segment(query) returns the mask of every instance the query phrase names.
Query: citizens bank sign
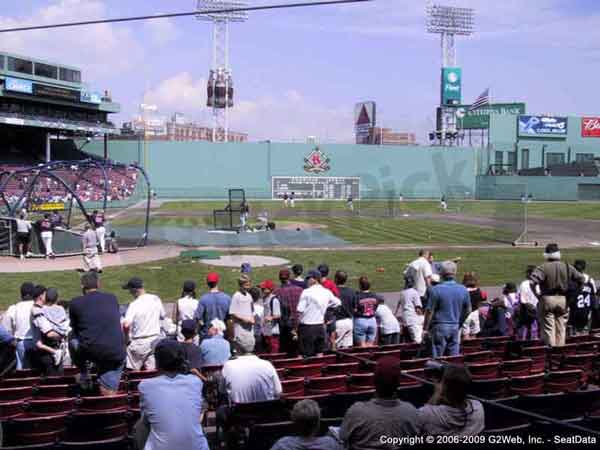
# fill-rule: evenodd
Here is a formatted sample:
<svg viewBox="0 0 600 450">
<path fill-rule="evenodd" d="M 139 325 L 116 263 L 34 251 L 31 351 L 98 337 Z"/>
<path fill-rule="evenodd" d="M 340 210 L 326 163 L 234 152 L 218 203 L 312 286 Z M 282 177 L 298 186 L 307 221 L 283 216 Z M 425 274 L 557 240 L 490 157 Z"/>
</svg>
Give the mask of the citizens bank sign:
<svg viewBox="0 0 600 450">
<path fill-rule="evenodd" d="M 581 131 L 582 129 L 581 136 L 584 137 L 600 137 L 600 117 L 583 117 L 581 120 Z"/>
</svg>

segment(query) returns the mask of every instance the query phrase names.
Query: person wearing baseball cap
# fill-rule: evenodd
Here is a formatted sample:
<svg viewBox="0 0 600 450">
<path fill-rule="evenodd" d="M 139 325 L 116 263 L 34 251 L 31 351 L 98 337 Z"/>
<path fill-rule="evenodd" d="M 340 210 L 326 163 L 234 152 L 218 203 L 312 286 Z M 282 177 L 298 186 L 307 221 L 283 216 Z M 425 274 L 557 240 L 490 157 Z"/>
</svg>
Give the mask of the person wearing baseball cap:
<svg viewBox="0 0 600 450">
<path fill-rule="evenodd" d="M 219 284 L 220 278 L 218 273 L 214 272 L 207 273 L 206 281 L 209 291 L 200 297 L 194 318 L 197 320 L 200 326 L 200 340 L 208 335 L 208 331 L 210 324 L 214 319 L 218 319 L 225 323 L 228 316 L 231 300 L 230 296 L 219 290 Z"/>
<path fill-rule="evenodd" d="M 279 324 L 281 317 L 281 309 L 279 300 L 274 294 L 275 285 L 271 279 L 262 281 L 259 286 L 261 290 L 264 308 L 264 318 L 263 335 L 268 353 L 279 353 L 280 345 L 280 328 Z"/>
<path fill-rule="evenodd" d="M 155 366 L 153 343 L 159 338 L 161 331 L 161 322 L 165 319 L 166 315 L 161 299 L 157 296 L 146 292 L 144 288 L 144 281 L 138 277 L 133 277 L 127 283 L 123 285 L 123 289 L 128 290 L 134 299 L 127 309 L 123 323 L 124 332 L 129 333 L 130 342 L 127 348 L 127 368 L 134 370 L 141 370 L 143 366 L 148 370 L 154 370 Z"/>
<path fill-rule="evenodd" d="M 308 287 L 302 293 L 297 308 L 299 315 L 299 320 L 298 335 L 301 353 L 305 357 L 309 357 L 322 354 L 325 348 L 325 315 L 327 308 L 341 306 L 341 301 L 331 291 L 323 287 L 320 283 L 322 276 L 318 270 L 312 270 L 307 274 L 306 281 Z"/>
<path fill-rule="evenodd" d="M 218 319 L 213 319 L 208 330 L 208 336 L 201 342 L 200 346 L 201 360 L 203 365 L 221 365 L 231 358 L 231 347 L 229 342 L 223 337 L 226 330 L 226 326 L 224 322 Z"/>
<path fill-rule="evenodd" d="M 254 331 L 255 317 L 253 299 L 249 292 L 251 285 L 251 278 L 246 274 L 240 274 L 238 281 L 239 290 L 233 294 L 231 301 L 229 314 L 233 322 L 233 333 L 235 339 L 240 338 L 246 340 L 252 340 L 255 345 Z"/>
<path fill-rule="evenodd" d="M 544 256 L 545 262 L 533 270 L 529 277 L 534 287 L 534 292 L 538 292 L 541 296 L 538 304 L 539 326 L 541 337 L 546 346 L 565 346 L 566 334 L 566 328 L 569 316 L 569 310 L 566 296 L 569 288 L 569 284 L 583 285 L 588 282 L 589 277 L 578 271 L 574 266 L 561 261 L 561 254 L 558 244 L 550 243 L 545 247 Z"/>
<path fill-rule="evenodd" d="M 175 322 L 179 331 L 178 336 L 178 340 L 182 343 L 185 339 L 181 331 L 183 321 L 190 320 L 195 321 L 194 317 L 197 309 L 199 301 L 196 298 L 196 283 L 191 280 L 184 281 L 181 297 L 176 301 Z M 196 334 L 194 344 L 199 344 L 198 337 Z"/>
<path fill-rule="evenodd" d="M 273 294 L 279 301 L 281 316 L 279 321 L 280 341 L 280 350 L 286 353 L 290 356 L 295 356 L 297 353 L 297 338 L 298 316 L 297 307 L 303 288 L 293 284 L 291 278 L 290 269 L 282 268 L 279 273 L 280 287 L 275 290 Z"/>
<path fill-rule="evenodd" d="M 461 327 L 472 310 L 469 292 L 464 285 L 456 283 L 457 264 L 452 261 L 444 261 L 441 265 L 441 277 L 443 282 L 431 289 L 431 294 L 426 309 L 423 334 L 424 339 L 431 331 L 432 353 L 434 358 L 445 356 L 454 356 L 460 353 L 459 335 Z"/>
</svg>

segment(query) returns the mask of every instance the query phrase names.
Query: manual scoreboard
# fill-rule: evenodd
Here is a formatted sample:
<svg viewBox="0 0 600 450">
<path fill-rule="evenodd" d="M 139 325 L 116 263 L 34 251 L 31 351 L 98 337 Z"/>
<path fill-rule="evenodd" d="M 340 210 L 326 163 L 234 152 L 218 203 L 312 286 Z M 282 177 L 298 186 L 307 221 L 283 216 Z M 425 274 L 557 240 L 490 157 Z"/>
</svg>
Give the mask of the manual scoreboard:
<svg viewBox="0 0 600 450">
<path fill-rule="evenodd" d="M 272 199 L 282 199 L 286 193 L 290 195 L 293 191 L 296 199 L 335 200 L 347 200 L 351 195 L 353 199 L 359 199 L 360 191 L 360 177 L 333 177 L 311 176 L 277 176 L 272 178 Z"/>
</svg>

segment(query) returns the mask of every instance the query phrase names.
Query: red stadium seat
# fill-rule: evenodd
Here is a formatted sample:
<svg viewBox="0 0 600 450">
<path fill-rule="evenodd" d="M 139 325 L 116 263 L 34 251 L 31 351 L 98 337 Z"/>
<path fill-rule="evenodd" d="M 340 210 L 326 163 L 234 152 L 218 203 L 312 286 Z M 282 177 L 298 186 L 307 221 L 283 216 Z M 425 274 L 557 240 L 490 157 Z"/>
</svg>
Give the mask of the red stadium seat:
<svg viewBox="0 0 600 450">
<path fill-rule="evenodd" d="M 326 399 L 322 412 L 323 417 L 343 417 L 348 409 L 355 403 L 359 401 L 369 401 L 374 395 L 375 392 L 372 388 L 371 390 L 358 390 L 354 392 L 340 392 L 333 394 Z"/>
<path fill-rule="evenodd" d="M 502 378 L 476 379 L 472 380 L 471 393 L 476 396 L 486 399 L 495 400 L 505 398 L 508 396 L 509 388 L 508 389 L 509 379 L 505 377 L 500 377 Z"/>
<path fill-rule="evenodd" d="M 423 383 L 424 384 L 418 384 L 399 387 L 397 390 L 397 395 L 399 399 L 410 403 L 417 407 L 421 406 L 428 402 L 432 395 L 433 391 L 432 385 Z"/>
<path fill-rule="evenodd" d="M 96 412 L 77 412 L 68 417 L 65 441 L 78 442 L 84 442 L 101 440 L 123 438 L 128 434 L 127 411 L 98 411 Z"/>
<path fill-rule="evenodd" d="M 304 395 L 305 391 L 305 382 L 304 378 L 296 378 L 292 379 L 288 379 L 281 381 L 282 389 L 283 396 L 287 397 L 288 396 L 293 396 Z"/>
<path fill-rule="evenodd" d="M 3 401 L 7 401 L 24 400 L 28 399 L 32 397 L 32 387 L 16 387 L 14 388 L 4 388 L 0 389 L 0 399 Z"/>
<path fill-rule="evenodd" d="M 332 364 L 322 367 L 321 371 L 324 376 L 337 375 L 348 375 L 351 373 L 357 373 L 359 370 L 359 362 L 353 362 L 351 363 Z"/>
<path fill-rule="evenodd" d="M 302 360 L 303 361 L 301 357 L 297 357 L 295 358 L 291 358 L 276 360 L 272 361 L 273 366 L 276 368 L 285 368 L 289 366 L 296 366 L 302 364 Z"/>
<path fill-rule="evenodd" d="M 550 393 L 565 392 L 569 392 L 577 390 L 581 386 L 583 371 L 581 370 L 565 370 L 563 371 L 557 371 L 549 372 L 545 381 L 544 387 L 546 392 Z"/>
<path fill-rule="evenodd" d="M 19 369 L 21 370 L 16 370 L 11 378 L 27 378 L 38 377 L 40 376 L 40 372 L 38 370 L 34 369 Z"/>
<path fill-rule="evenodd" d="M 404 350 L 398 349 L 394 350 L 384 351 L 377 351 L 373 353 L 372 358 L 372 359 L 376 361 L 378 359 L 385 357 L 392 357 L 396 358 L 400 360 L 402 356 L 402 351 Z"/>
<path fill-rule="evenodd" d="M 9 401 L 5 402 L 5 401 L 0 402 L 0 421 L 5 421 L 9 419 L 21 416 L 24 414 L 24 409 L 25 403 L 20 400 L 15 401 Z"/>
<path fill-rule="evenodd" d="M 74 366 L 67 366 L 63 367 L 63 375 L 66 376 L 75 376 L 79 374 L 80 374 L 80 370 L 78 367 Z"/>
<path fill-rule="evenodd" d="M 304 360 L 304 364 L 310 365 L 317 364 L 325 365 L 334 364 L 337 362 L 337 356 L 334 354 L 330 354 L 332 355 L 327 355 L 311 357 Z"/>
<path fill-rule="evenodd" d="M 287 369 L 283 368 L 278 368 L 280 369 L 276 369 L 277 374 L 280 380 L 281 380 L 285 379 L 286 375 Z"/>
<path fill-rule="evenodd" d="M 274 400 L 270 401 L 240 404 L 236 403 L 231 406 L 231 414 L 229 420 L 232 425 L 237 425 L 245 427 L 250 427 L 255 424 L 262 423 L 271 423 L 289 420 L 289 411 L 284 400 Z"/>
<path fill-rule="evenodd" d="M 483 347 L 482 348 L 483 343 L 481 340 L 475 339 L 466 339 L 468 340 L 463 340 L 460 344 L 461 348 L 461 352 L 464 354 L 476 353 L 482 351 Z"/>
<path fill-rule="evenodd" d="M 436 360 L 450 364 L 460 365 L 464 365 L 464 355 L 458 355 L 454 356 L 447 356 L 436 358 Z"/>
<path fill-rule="evenodd" d="M 587 385 L 588 378 L 592 376 L 593 370 L 594 359 L 596 355 L 593 353 L 586 354 L 582 353 L 576 354 L 570 354 L 564 355 L 561 363 L 560 370 L 582 370 L 582 383 Z"/>
<path fill-rule="evenodd" d="M 516 405 L 518 408 L 538 414 L 555 418 L 559 418 L 562 414 L 560 406 L 565 399 L 565 394 L 561 393 L 545 393 L 547 394 L 529 395 L 523 395 L 518 398 Z"/>
<path fill-rule="evenodd" d="M 374 389 L 374 373 L 357 373 L 351 374 L 347 381 L 347 387 L 348 391 L 352 392 L 366 390 L 370 390 Z"/>
<path fill-rule="evenodd" d="M 488 362 L 484 363 L 467 363 L 466 366 L 471 374 L 473 380 L 497 378 L 499 376 L 500 368 L 500 363 L 494 362 Z"/>
<path fill-rule="evenodd" d="M 316 395 L 346 391 L 346 385 L 347 375 L 333 375 L 335 376 L 321 377 L 312 377 L 307 379 L 305 389 L 306 393 L 310 395 Z"/>
<path fill-rule="evenodd" d="M 77 402 L 77 408 L 78 412 L 108 411 L 127 410 L 128 406 L 128 394 L 116 394 L 118 395 L 105 396 L 83 397 L 79 398 Z"/>
<path fill-rule="evenodd" d="M 590 341 L 586 342 L 578 343 L 577 346 L 576 350 L 577 354 L 597 354 L 600 348 L 600 345 L 598 341 Z"/>
<path fill-rule="evenodd" d="M 321 372 L 322 364 L 312 364 L 308 365 L 287 366 L 287 376 L 291 378 L 302 377 L 312 377 L 319 376 Z"/>
<path fill-rule="evenodd" d="M 509 386 L 511 393 L 518 395 L 536 395 L 544 393 L 544 387 L 545 373 L 539 373 L 525 376 L 514 376 L 510 378 L 510 384 Z"/>
<path fill-rule="evenodd" d="M 40 400 L 32 400 L 27 403 L 27 414 L 31 416 L 37 416 L 60 415 L 71 413 L 75 408 L 76 398 L 58 398 L 60 399 Z"/>
<path fill-rule="evenodd" d="M 65 441 L 61 441 L 59 445 L 59 449 L 82 450 L 126 450 L 130 448 L 128 437 L 119 437 L 112 439 L 108 439 L 93 441 L 75 442 Z"/>
<path fill-rule="evenodd" d="M 559 369 L 561 365 L 563 358 L 567 355 L 573 355 L 577 353 L 577 344 L 567 344 L 563 346 L 554 347 L 550 348 L 550 358 L 551 366 L 550 370 Z"/>
<path fill-rule="evenodd" d="M 429 358 L 419 358 L 421 359 L 400 360 L 400 369 L 403 370 L 409 370 L 420 369 L 424 368 L 426 364 L 429 360 Z"/>
<path fill-rule="evenodd" d="M 279 359 L 287 359 L 289 354 L 285 353 L 265 353 L 259 355 L 261 359 L 269 360 L 271 361 Z"/>
<path fill-rule="evenodd" d="M 6 423 L 6 443 L 10 445 L 21 445 L 26 444 L 30 445 L 52 443 L 56 442 L 65 430 L 66 422 L 66 415 L 52 415 L 54 416 L 36 417 L 21 417 L 13 419 Z"/>
<path fill-rule="evenodd" d="M 521 352 L 522 357 L 527 358 L 531 358 L 532 362 L 531 373 L 536 373 L 543 372 L 546 367 L 546 361 L 547 347 L 541 346 L 535 347 L 524 347 Z"/>
<path fill-rule="evenodd" d="M 425 379 L 425 369 L 415 369 L 411 370 L 402 371 L 399 380 L 399 387 L 414 385 L 419 385 L 423 382 L 421 380 Z M 412 376 L 420 377 L 418 379 L 412 378 Z"/>
<path fill-rule="evenodd" d="M 525 359 L 503 361 L 501 364 L 501 371 L 502 375 L 506 377 L 521 376 L 525 376 L 530 374 L 532 363 L 533 361 L 529 358 Z"/>
<path fill-rule="evenodd" d="M 41 377 L 39 385 L 72 385 L 78 383 L 74 375 L 64 375 L 62 376 L 57 376 Z"/>
<path fill-rule="evenodd" d="M 7 378 L 0 380 L 0 389 L 22 387 L 28 387 L 30 388 L 40 383 L 40 377 L 30 377 L 24 378 L 16 377 L 14 378 Z"/>
<path fill-rule="evenodd" d="M 490 351 L 477 351 L 479 352 L 465 353 L 464 356 L 464 364 L 479 363 L 483 363 L 492 362 L 494 359 L 494 353 Z"/>
<path fill-rule="evenodd" d="M 64 384 L 62 385 L 39 385 L 33 388 L 33 392 L 34 398 L 39 399 L 54 399 L 61 398 L 70 397 L 71 391 L 70 385 Z"/>
</svg>

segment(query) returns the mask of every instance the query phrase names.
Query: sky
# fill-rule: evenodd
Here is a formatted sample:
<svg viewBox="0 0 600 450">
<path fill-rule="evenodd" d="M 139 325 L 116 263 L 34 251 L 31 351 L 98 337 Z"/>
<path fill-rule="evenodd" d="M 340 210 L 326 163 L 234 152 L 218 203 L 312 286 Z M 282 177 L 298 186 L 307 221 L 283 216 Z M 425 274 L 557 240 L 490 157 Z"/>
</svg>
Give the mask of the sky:
<svg viewBox="0 0 600 450">
<path fill-rule="evenodd" d="M 441 56 L 439 37 L 425 31 L 425 0 L 377 0 L 353 5 L 281 10 L 250 13 L 248 22 L 230 25 L 230 64 L 233 72 L 236 105 L 231 112 L 230 129 L 249 133 L 250 140 L 305 141 L 307 136 L 315 136 L 322 142 L 352 142 L 354 105 L 359 101 L 376 101 L 378 125 L 415 133 L 421 143 L 435 126 L 435 108 L 438 103 Z M 493 102 L 525 101 L 529 113 L 600 115 L 599 77 L 600 63 L 600 2 L 596 0 L 446 0 L 440 4 L 476 8 L 475 35 L 457 38 L 457 61 L 463 72 L 463 103 L 470 103 L 488 86 Z M 108 89 L 123 111 L 112 119 L 118 122 L 130 120 L 141 103 L 156 104 L 165 116 L 179 111 L 201 124 L 210 124 L 211 114 L 206 105 L 206 80 L 212 57 L 212 25 L 190 17 L 85 27 L 0 34 L 0 50 L 81 67 L 84 81 L 97 91 Z M 193 11 L 196 0 L 22 0 L 4 3 L 0 9 L 0 28 L 102 18 Z M 246 0 L 251 5 L 290 3 L 294 0 Z"/>
</svg>

